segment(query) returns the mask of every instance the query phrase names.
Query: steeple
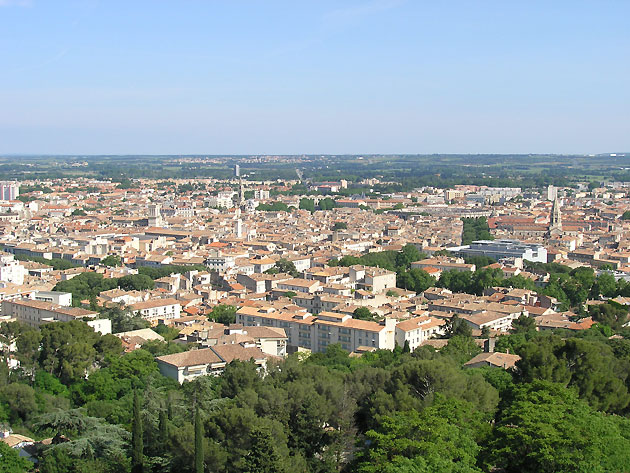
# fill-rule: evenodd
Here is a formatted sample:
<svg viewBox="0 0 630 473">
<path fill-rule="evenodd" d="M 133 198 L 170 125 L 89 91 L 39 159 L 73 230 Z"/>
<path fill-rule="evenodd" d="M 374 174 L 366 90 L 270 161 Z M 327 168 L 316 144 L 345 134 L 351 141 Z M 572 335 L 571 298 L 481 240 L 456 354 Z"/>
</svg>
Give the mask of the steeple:
<svg viewBox="0 0 630 473">
<path fill-rule="evenodd" d="M 562 223 L 560 207 L 557 196 L 556 196 L 553 203 L 551 215 L 550 229 L 562 230 Z"/>
</svg>

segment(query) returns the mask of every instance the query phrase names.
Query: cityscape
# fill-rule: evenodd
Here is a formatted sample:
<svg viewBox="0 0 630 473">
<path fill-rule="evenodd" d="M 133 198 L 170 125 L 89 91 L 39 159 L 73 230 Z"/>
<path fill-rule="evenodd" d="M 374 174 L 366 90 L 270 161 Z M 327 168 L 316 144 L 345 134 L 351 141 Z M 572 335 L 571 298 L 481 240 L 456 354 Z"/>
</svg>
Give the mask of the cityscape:
<svg viewBox="0 0 630 473">
<path fill-rule="evenodd" d="M 0 267 L 0 473 L 630 473 L 630 184 L 629 5 L 624 2 L 415 2 L 400 0 L 225 2 L 159 2 L 0 0 Z"/>
</svg>

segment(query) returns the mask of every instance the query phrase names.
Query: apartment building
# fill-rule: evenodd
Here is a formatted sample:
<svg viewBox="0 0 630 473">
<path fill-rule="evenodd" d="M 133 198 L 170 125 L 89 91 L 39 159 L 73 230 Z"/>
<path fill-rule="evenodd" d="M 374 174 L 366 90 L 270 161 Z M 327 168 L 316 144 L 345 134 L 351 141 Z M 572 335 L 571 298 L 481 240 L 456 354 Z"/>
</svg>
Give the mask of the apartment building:
<svg viewBox="0 0 630 473">
<path fill-rule="evenodd" d="M 490 330 L 498 332 L 508 332 L 512 325 L 512 321 L 518 318 L 522 314 L 518 313 L 505 313 L 490 311 L 485 311 L 472 314 L 461 315 L 460 318 L 468 323 L 473 329 L 482 330 L 487 327 Z"/>
<path fill-rule="evenodd" d="M 239 344 L 233 345 L 219 345 L 204 349 L 192 350 L 181 353 L 157 357 L 156 360 L 161 374 L 175 380 L 181 384 L 185 381 L 189 381 L 201 376 L 218 376 L 222 374 L 227 364 L 234 360 L 248 361 L 253 359 L 258 369 L 264 371 L 266 367 L 267 357 L 260 349 L 254 346 L 243 346 Z"/>
<path fill-rule="evenodd" d="M 259 308 L 253 307 L 243 307 L 237 311 L 237 323 L 247 325 L 256 325 L 283 328 L 287 334 L 289 351 L 294 351 L 298 349 L 306 349 L 315 352 L 325 351 L 328 345 L 338 343 L 346 350 L 351 352 L 356 351 L 360 347 L 369 347 L 379 349 L 393 349 L 395 345 L 395 319 L 386 319 L 382 322 L 376 322 L 353 319 L 351 315 L 328 312 L 324 311 L 315 316 L 306 311 L 298 311 L 278 310 L 272 307 Z"/>
<path fill-rule="evenodd" d="M 298 293 L 314 293 L 318 291 L 320 287 L 319 281 L 295 278 L 290 280 L 281 282 L 277 284 L 277 289 L 283 291 L 290 291 Z"/>
<path fill-rule="evenodd" d="M 399 346 L 403 347 L 407 341 L 412 352 L 427 340 L 435 336 L 445 334 L 446 321 L 442 319 L 425 316 L 421 316 L 399 322 L 396 326 L 395 331 L 396 342 Z"/>
<path fill-rule="evenodd" d="M 155 299 L 143 302 L 139 302 L 131 305 L 130 307 L 131 311 L 138 314 L 153 325 L 157 325 L 159 320 L 168 320 L 180 318 L 181 308 L 180 304 L 176 299 L 170 298 L 165 299 Z"/>
<path fill-rule="evenodd" d="M 38 327 L 43 324 L 57 322 L 66 322 L 74 320 L 90 319 L 85 322 L 96 331 L 104 334 L 111 333 L 111 321 L 108 319 L 98 319 L 98 312 L 87 310 L 81 308 L 61 306 L 50 302 L 24 299 L 22 300 L 6 300 L 2 302 L 2 314 L 10 316 L 17 319 L 18 321 L 34 327 Z"/>
<path fill-rule="evenodd" d="M 24 284 L 24 279 L 27 272 L 26 268 L 18 261 L 16 261 L 14 256 L 11 254 L 1 252 L 0 255 L 0 281 L 20 285 Z"/>
<path fill-rule="evenodd" d="M 396 287 L 396 273 L 382 268 L 368 267 L 360 265 L 355 265 L 350 267 L 350 283 L 357 289 L 364 289 L 376 293 L 384 292 L 388 289 Z"/>
</svg>

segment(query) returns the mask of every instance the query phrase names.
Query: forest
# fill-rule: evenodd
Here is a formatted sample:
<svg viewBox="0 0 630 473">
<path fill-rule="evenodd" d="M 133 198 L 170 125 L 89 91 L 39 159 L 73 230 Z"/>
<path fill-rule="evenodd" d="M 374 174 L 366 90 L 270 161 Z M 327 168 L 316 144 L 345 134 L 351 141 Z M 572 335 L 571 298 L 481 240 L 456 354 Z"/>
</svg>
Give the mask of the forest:
<svg viewBox="0 0 630 473">
<path fill-rule="evenodd" d="M 629 407 L 630 341 L 606 337 L 597 326 L 579 334 L 536 332 L 529 323 L 516 323 L 512 333 L 498 338 L 497 349 L 522 356 L 513 373 L 499 368 L 466 368 L 462 365 L 481 350 L 465 330 L 451 332 L 447 345 L 438 351 L 426 345 L 411 353 L 404 346 L 353 357 L 334 344 L 326 352 L 305 356 L 296 354 L 270 365 L 264 375 L 250 362 L 231 362 L 221 377 L 201 377 L 181 385 L 159 374 L 154 356 L 172 352 L 174 343 L 152 342 L 130 353 L 122 353 L 119 339 L 111 335 L 100 336 L 79 321 L 44 325 L 39 331 L 13 322 L 0 325 L 2 341 L 16 341 L 21 368 L 10 372 L 0 363 L 0 421 L 37 440 L 52 438 L 52 443 L 38 447 L 39 472 L 143 472 L 365 472 L 611 472 L 630 471 L 630 432 Z M 31 466 L 8 461 L 14 452 L 1 452 L 11 469 L 0 466 L 0 471 L 23 472 Z"/>
</svg>

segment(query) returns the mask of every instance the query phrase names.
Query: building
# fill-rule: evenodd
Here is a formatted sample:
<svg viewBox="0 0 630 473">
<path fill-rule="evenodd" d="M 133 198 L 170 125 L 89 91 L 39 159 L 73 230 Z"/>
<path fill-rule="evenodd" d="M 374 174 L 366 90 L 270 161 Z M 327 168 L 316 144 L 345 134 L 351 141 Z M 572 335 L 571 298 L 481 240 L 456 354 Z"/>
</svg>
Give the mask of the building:
<svg viewBox="0 0 630 473">
<path fill-rule="evenodd" d="M 514 369 L 516 363 L 521 359 L 520 356 L 507 353 L 495 352 L 489 353 L 480 353 L 462 366 L 466 368 L 476 368 L 489 366 L 492 367 L 507 369 Z"/>
<path fill-rule="evenodd" d="M 221 325 L 215 328 L 203 327 L 179 337 L 177 341 L 183 341 L 187 343 L 198 343 L 203 347 L 208 347 L 231 344 L 243 344 L 255 346 L 261 349 L 262 352 L 268 355 L 282 357 L 286 357 L 287 338 L 284 329 L 272 327 L 256 326 L 245 326 L 238 324 L 232 324 L 227 327 Z"/>
<path fill-rule="evenodd" d="M 460 316 L 460 318 L 468 323 L 473 329 L 480 330 L 487 328 L 493 331 L 500 332 L 507 332 L 511 327 L 513 321 L 522 315 L 518 312 L 511 313 L 488 311 L 484 311 L 471 314 L 465 314 Z"/>
<path fill-rule="evenodd" d="M 267 357 L 260 349 L 254 346 L 243 346 L 239 344 L 233 345 L 220 345 L 204 349 L 195 350 L 158 357 L 156 359 L 161 374 L 175 380 L 181 384 L 185 381 L 189 381 L 201 376 L 218 376 L 222 374 L 227 364 L 234 360 L 248 361 L 253 360 L 259 370 L 265 371 L 266 367 Z"/>
<path fill-rule="evenodd" d="M 24 279 L 27 272 L 26 268 L 18 261 L 16 261 L 13 255 L 6 253 L 0 253 L 0 281 L 20 285 L 24 284 Z"/>
<path fill-rule="evenodd" d="M 305 310 L 295 311 L 277 310 L 273 308 L 260 308 L 245 306 L 238 310 L 236 316 L 236 322 L 245 325 L 256 325 L 283 328 L 288 338 L 288 344 L 289 352 L 304 349 L 323 353 L 328 345 L 339 343 L 343 349 L 352 352 L 356 351 L 361 347 L 372 347 L 376 349 L 393 349 L 395 345 L 395 320 L 388 318 L 381 322 L 377 322 L 354 319 L 351 315 L 335 313 L 324 311 L 315 316 Z"/>
<path fill-rule="evenodd" d="M 6 300 L 2 302 L 2 314 L 16 318 L 18 321 L 34 327 L 38 327 L 42 324 L 56 322 L 66 322 L 74 320 L 83 320 L 96 331 L 104 334 L 111 333 L 111 320 L 107 319 L 98 319 L 98 312 L 83 309 L 74 307 L 65 307 L 49 302 L 24 299 L 10 301 Z"/>
<path fill-rule="evenodd" d="M 475 272 L 476 268 L 475 264 L 466 264 L 463 259 L 459 258 L 454 259 L 452 258 L 439 258 L 429 258 L 411 263 L 411 269 L 419 269 L 426 270 L 430 268 L 435 268 L 441 271 Z"/>
<path fill-rule="evenodd" d="M 15 182 L 8 182 L 0 182 L 0 200 L 7 201 L 11 201 L 16 200 L 19 195 L 19 183 Z"/>
<path fill-rule="evenodd" d="M 411 351 L 413 351 L 427 340 L 437 335 L 441 335 L 445 333 L 446 320 L 422 316 L 398 322 L 395 329 L 396 344 L 403 348 L 407 342 Z"/>
<path fill-rule="evenodd" d="M 148 226 L 153 227 L 161 227 L 163 224 L 161 212 L 161 205 L 156 203 L 157 204 L 150 204 L 148 207 Z"/>
<path fill-rule="evenodd" d="M 350 284 L 354 286 L 355 289 L 362 289 L 370 291 L 377 294 L 396 287 L 396 273 L 382 268 L 369 267 L 360 265 L 354 265 L 349 268 L 350 272 Z"/>
<path fill-rule="evenodd" d="M 168 320 L 180 318 L 181 309 L 181 305 L 176 299 L 170 298 L 164 299 L 157 299 L 136 303 L 130 306 L 131 311 L 136 313 L 153 325 L 157 325 L 159 320 Z"/>
<path fill-rule="evenodd" d="M 254 189 L 254 199 L 258 200 L 262 200 L 269 199 L 270 195 L 270 194 L 269 190 L 260 189 L 256 189 L 255 191 Z"/>
<path fill-rule="evenodd" d="M 30 299 L 37 301 L 48 302 L 61 306 L 70 307 L 72 306 L 72 293 L 61 292 L 55 291 L 35 291 L 30 295 Z"/>
<path fill-rule="evenodd" d="M 448 251 L 459 256 L 486 256 L 498 260 L 505 258 L 519 258 L 533 262 L 547 263 L 547 251 L 542 245 L 524 243 L 517 240 L 505 239 L 497 240 L 482 240 L 474 241 L 469 245 L 447 248 Z"/>
</svg>

